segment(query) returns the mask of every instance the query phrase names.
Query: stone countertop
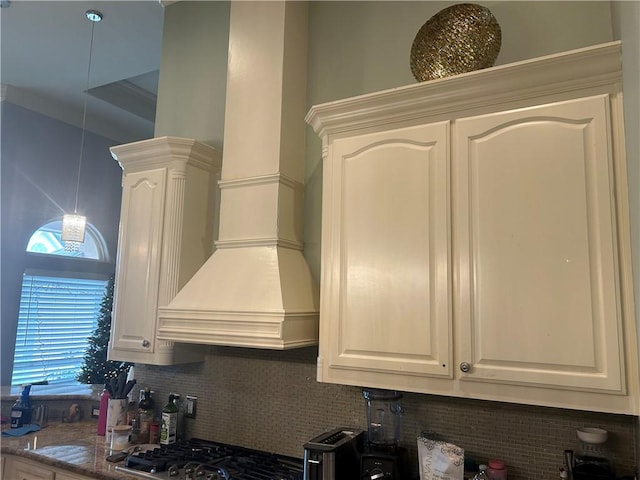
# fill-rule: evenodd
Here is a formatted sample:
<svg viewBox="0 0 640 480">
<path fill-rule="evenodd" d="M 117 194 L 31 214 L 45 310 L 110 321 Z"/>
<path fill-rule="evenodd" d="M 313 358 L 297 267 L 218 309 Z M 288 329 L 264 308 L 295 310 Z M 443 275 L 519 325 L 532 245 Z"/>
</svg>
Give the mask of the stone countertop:
<svg viewBox="0 0 640 480">
<path fill-rule="evenodd" d="M 29 459 L 74 473 L 101 480 L 140 480 L 134 477 L 115 471 L 115 465 L 123 465 L 123 462 L 111 463 L 105 460 L 109 453 L 108 445 L 105 445 L 105 437 L 96 435 L 96 421 L 87 421 L 87 422 L 51 424 L 37 432 L 32 433 L 19 437 L 1 437 L 0 444 L 0 452 L 4 455 L 14 455 Z M 25 450 L 28 442 L 31 450 Z"/>
</svg>

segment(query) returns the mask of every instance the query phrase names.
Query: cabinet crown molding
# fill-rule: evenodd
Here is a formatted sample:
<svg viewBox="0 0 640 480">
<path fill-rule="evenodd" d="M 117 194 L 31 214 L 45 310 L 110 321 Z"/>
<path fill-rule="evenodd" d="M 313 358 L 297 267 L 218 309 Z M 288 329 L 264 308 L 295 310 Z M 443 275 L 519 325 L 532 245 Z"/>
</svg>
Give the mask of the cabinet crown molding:
<svg viewBox="0 0 640 480">
<path fill-rule="evenodd" d="M 125 171 L 136 171 L 171 166 L 172 168 L 185 169 L 187 164 L 206 170 L 213 168 L 221 169 L 222 157 L 220 150 L 191 138 L 163 136 L 123 145 L 115 146 L 110 148 L 112 156 Z"/>
<path fill-rule="evenodd" d="M 313 106 L 304 119 L 314 130 L 321 137 L 413 119 L 419 120 L 440 115 L 454 116 L 489 106 L 506 105 L 510 102 L 521 102 L 541 95 L 560 94 L 618 83 L 622 78 L 621 41 L 607 43 L 475 71 L 450 77 L 399 87 L 337 101 L 329 102 Z"/>
</svg>

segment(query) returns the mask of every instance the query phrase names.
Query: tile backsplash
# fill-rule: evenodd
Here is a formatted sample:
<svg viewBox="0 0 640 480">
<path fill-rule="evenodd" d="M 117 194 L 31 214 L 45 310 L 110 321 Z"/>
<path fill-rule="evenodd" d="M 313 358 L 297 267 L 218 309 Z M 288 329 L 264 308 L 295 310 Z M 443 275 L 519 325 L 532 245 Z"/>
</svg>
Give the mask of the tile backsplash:
<svg viewBox="0 0 640 480">
<path fill-rule="evenodd" d="M 225 347 L 209 347 L 205 362 L 167 367 L 136 365 L 135 377 L 141 387 L 148 385 L 154 390 L 158 412 L 171 392 L 198 396 L 197 418 L 186 420 L 187 435 L 299 457 L 303 455 L 303 444 L 313 437 L 334 427 L 365 427 L 365 407 L 360 388 L 316 382 L 316 347 L 284 351 L 275 351 Z M 609 447 L 618 475 L 634 473 L 636 468 L 635 443 L 638 420 L 636 416 L 607 414 L 409 393 L 404 393 L 403 446 L 407 447 L 417 469 L 416 437 L 423 431 L 436 432 L 451 442 L 465 449 L 465 455 L 482 462 L 490 458 L 501 458 L 506 462 L 510 479 L 559 479 L 559 468 L 563 463 L 563 450 L 569 449 L 577 450 L 576 428 L 594 425 L 609 431 Z"/>
</svg>

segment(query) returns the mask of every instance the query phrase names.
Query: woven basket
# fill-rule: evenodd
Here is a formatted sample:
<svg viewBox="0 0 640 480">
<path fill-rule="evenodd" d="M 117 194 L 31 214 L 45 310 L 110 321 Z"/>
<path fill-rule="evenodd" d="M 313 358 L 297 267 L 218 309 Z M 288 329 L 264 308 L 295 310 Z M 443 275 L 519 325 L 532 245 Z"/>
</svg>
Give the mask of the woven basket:
<svg viewBox="0 0 640 480">
<path fill-rule="evenodd" d="M 459 74 L 493 66 L 501 47 L 501 29 L 496 19 L 488 8 L 475 4 L 464 3 L 451 6 L 442 10 L 428 20 L 419 30 L 412 45 L 410 63 L 412 73 L 418 81 L 425 81 Z"/>
</svg>

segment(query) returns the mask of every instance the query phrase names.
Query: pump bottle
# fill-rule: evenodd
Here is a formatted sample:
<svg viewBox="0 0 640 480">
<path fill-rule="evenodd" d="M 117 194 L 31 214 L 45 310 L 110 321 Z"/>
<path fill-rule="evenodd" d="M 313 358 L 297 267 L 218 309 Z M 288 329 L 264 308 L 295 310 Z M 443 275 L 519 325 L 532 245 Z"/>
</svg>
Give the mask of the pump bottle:
<svg viewBox="0 0 640 480">
<path fill-rule="evenodd" d="M 31 420 L 32 409 L 30 403 L 30 399 L 29 397 L 31 385 L 22 385 L 22 391 L 20 396 L 13 405 L 11 409 L 11 428 L 18 428 L 30 424 Z"/>
</svg>

